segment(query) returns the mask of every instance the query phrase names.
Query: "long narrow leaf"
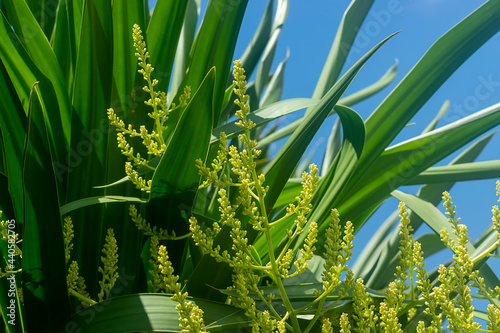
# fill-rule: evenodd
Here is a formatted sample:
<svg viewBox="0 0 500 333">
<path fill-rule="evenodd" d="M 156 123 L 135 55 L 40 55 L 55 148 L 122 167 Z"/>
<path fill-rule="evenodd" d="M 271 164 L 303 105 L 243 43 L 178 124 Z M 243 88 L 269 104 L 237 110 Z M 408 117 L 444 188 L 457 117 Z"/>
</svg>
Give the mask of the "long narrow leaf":
<svg viewBox="0 0 500 333">
<path fill-rule="evenodd" d="M 472 140 L 500 123 L 500 104 L 497 104 L 450 124 L 397 145 L 386 150 L 370 169 L 365 171 L 356 184 L 343 194 L 343 200 L 337 207 L 343 216 L 350 220 L 356 220 L 355 225 L 360 226 L 365 222 L 356 218 L 361 212 L 360 207 L 381 202 L 394 190 L 436 163 Z M 360 172 L 359 168 L 356 172 Z"/>
<path fill-rule="evenodd" d="M 474 180 L 496 178 L 500 178 L 500 160 L 495 160 L 493 161 L 484 161 L 458 164 L 446 166 L 432 167 L 417 176 L 407 183 L 408 185 L 437 183 Z"/>
<path fill-rule="evenodd" d="M 63 236 L 61 226 L 56 180 L 52 166 L 52 160 L 47 130 L 39 132 L 40 127 L 33 124 L 45 125 L 44 106 L 37 88 L 35 86 L 28 122 L 28 134 L 24 156 L 23 177 L 25 217 L 23 240 L 23 294 L 28 331 L 48 332 L 69 316 L 69 304 L 67 291 Z M 43 182 L 39 182 L 39 177 L 44 178 Z"/>
</svg>

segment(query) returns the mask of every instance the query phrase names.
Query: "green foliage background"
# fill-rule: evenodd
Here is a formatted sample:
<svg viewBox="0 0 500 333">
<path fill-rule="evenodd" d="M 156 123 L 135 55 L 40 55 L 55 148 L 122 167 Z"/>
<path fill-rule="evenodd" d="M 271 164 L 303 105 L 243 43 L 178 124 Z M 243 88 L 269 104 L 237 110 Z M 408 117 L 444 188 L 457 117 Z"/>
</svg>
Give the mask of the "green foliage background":
<svg viewBox="0 0 500 333">
<path fill-rule="evenodd" d="M 193 214 L 208 223 L 218 216 L 214 192 L 198 190 L 199 175 L 194 163 L 197 158 L 211 161 L 222 130 L 238 145 L 234 123 L 230 72 L 239 31 L 248 1 L 210 0 L 201 19 L 199 0 L 159 1 L 151 14 L 146 0 L 122 0 L 108 1 L 2 0 L 0 22 L 0 152 L 0 204 L 5 219 L 15 219 L 23 254 L 15 266 L 23 271 L 15 275 L 18 291 L 22 289 L 23 303 L 17 298 L 18 317 L 15 327 L 7 325 L 2 331 L 54 331 L 74 324 L 84 331 L 117 331 L 134 326 L 136 331 L 177 329 L 177 314 L 169 297 L 149 294 L 143 262 L 147 261 L 149 240 L 138 231 L 128 216 L 129 202 L 142 203 L 141 212 L 151 224 L 181 234 L 187 231 L 186 216 Z M 354 39 L 373 2 L 354 0 L 346 10 L 312 98 L 303 97 L 280 101 L 286 59 L 270 74 L 277 41 L 287 13 L 288 1 L 270 1 L 254 38 L 241 59 L 249 77 L 255 72 L 255 81 L 249 84 L 251 118 L 259 126 L 252 135 L 261 136 L 265 123 L 297 110 L 307 108 L 304 118 L 283 128 L 272 127 L 258 143 L 263 152 L 260 163 L 270 189 L 265 199 L 271 214 L 276 214 L 300 192 L 300 183 L 294 179 L 296 169 L 314 135 L 329 115 L 339 116 L 325 151 L 320 185 L 315 195 L 309 220 L 319 223 L 319 245 L 323 242 L 330 210 L 337 207 L 343 222 L 351 220 L 356 231 L 391 194 L 411 207 L 413 229 L 424 223 L 437 232 L 446 225 L 434 206 L 440 201 L 441 193 L 457 181 L 498 177 L 500 161 L 473 162 L 491 136 L 479 137 L 500 123 L 499 103 L 438 129 L 433 122 L 419 136 L 389 147 L 395 137 L 458 67 L 500 29 L 500 1 L 489 0 L 438 40 L 366 120 L 361 118 L 351 107 L 386 87 L 394 78 L 395 66 L 376 83 L 350 96 L 342 96 L 365 62 L 390 38 L 385 39 L 340 76 Z M 168 91 L 168 100 L 177 102 L 185 86 L 191 86 L 191 103 L 171 116 L 165 139 L 169 144 L 164 155 L 149 161 L 155 171 L 144 175 L 153 181 L 150 195 L 139 191 L 124 179 L 124 159 L 116 144 L 116 132 L 109 126 L 106 111 L 110 106 L 130 125 L 153 127 L 145 101 L 143 77 L 138 74 L 131 33 L 133 23 L 143 27 L 159 90 Z M 209 287 L 226 288 L 231 281 L 231 269 L 193 251 L 192 240 L 170 244 L 169 250 L 175 269 L 186 282 L 187 290 L 206 311 L 205 322 L 226 330 L 246 321 L 238 309 L 219 303 L 225 296 Z M 75 225 L 73 259 L 77 260 L 91 296 L 98 294 L 100 251 L 108 228 L 113 228 L 118 241 L 120 277 L 109 302 L 78 314 L 67 293 L 62 220 L 69 213 Z M 389 220 L 375 235 L 353 269 L 372 289 L 384 289 L 392 278 L 387 276 L 398 250 L 389 231 L 395 220 Z M 268 261 L 266 239 L 256 232 L 251 238 L 260 259 Z M 287 135 L 291 135 L 272 161 L 265 159 L 269 144 Z M 475 143 L 447 166 L 434 168 L 435 164 L 469 143 Z M 284 237 L 293 220 L 279 224 L 272 232 L 275 245 Z M 497 277 L 485 263 L 480 269 L 489 287 L 500 284 Z M 395 190 L 404 184 L 424 185 L 416 197 Z M 443 248 L 436 234 L 428 234 L 426 244 L 433 252 Z M 496 242 L 495 231 L 488 229 L 479 241 L 483 245 Z M 3 312 L 7 304 L 7 281 L 2 278 L 0 302 Z M 228 233 L 222 231 L 216 242 L 230 245 Z M 305 235 L 294 244 L 294 250 L 301 248 Z M 7 258 L 6 246 L 1 253 Z"/>
</svg>

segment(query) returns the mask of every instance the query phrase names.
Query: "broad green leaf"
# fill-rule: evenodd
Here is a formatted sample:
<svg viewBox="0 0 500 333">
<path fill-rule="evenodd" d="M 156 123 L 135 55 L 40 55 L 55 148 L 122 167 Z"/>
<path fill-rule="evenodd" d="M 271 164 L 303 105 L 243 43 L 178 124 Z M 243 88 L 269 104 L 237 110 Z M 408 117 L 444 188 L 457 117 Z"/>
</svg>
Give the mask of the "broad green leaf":
<svg viewBox="0 0 500 333">
<path fill-rule="evenodd" d="M 23 202 L 22 173 L 23 155 L 25 135 L 26 117 L 22 106 L 19 101 L 14 88 L 5 70 L 4 66 L 0 62 L 0 110 L 9 110 L 9 112 L 0 112 L 0 126 L 2 142 L 6 163 L 4 172 L 8 178 L 8 191 L 4 194 L 9 194 L 13 204 L 14 208 L 12 217 L 15 217 L 21 226 L 23 222 Z"/>
<path fill-rule="evenodd" d="M 135 294 L 113 298 L 97 304 L 74 315 L 57 329 L 61 331 L 68 327 L 78 327 L 81 333 L 90 332 L 107 332 L 112 333 L 153 331 L 170 332 L 180 332 L 178 311 L 174 308 L 179 304 L 171 299 L 172 294 Z M 204 323 L 207 329 L 217 331 L 232 332 L 233 329 L 247 327 L 249 323 L 242 310 L 223 304 L 195 298 L 189 298 L 194 304 L 203 310 Z"/>
<path fill-rule="evenodd" d="M 79 49 L 81 26 L 83 15 L 83 0 L 74 0 L 72 1 L 60 1 L 57 10 L 57 14 L 52 37 L 50 41 L 55 55 L 58 61 L 67 85 L 69 95 L 73 90 L 74 77 Z"/>
<path fill-rule="evenodd" d="M 47 109 L 47 126 L 49 133 L 49 140 L 54 141 L 62 142 L 67 146 L 70 141 L 70 122 L 71 108 L 63 75 L 56 57 L 46 37 L 26 3 L 23 1 L 8 0 L 4 2 L 8 15 L 10 24 L 16 33 L 21 39 L 22 44 L 38 69 L 44 77 L 39 77 L 40 85 L 40 89 L 46 97 Z M 58 161 L 62 159 L 62 144 L 59 150 L 54 151 L 55 157 Z"/>
<path fill-rule="evenodd" d="M 54 1 L 48 0 L 25 0 L 28 5 L 30 10 L 33 14 L 36 19 L 38 24 L 41 28 L 45 34 L 46 38 L 50 40 L 54 26 L 57 11 L 57 7 Z"/>
<path fill-rule="evenodd" d="M 367 286 L 378 288 L 383 287 L 388 283 L 378 276 L 384 273 L 389 260 L 393 257 L 397 256 L 399 243 L 399 232 L 396 228 L 390 236 L 386 238 L 387 234 L 383 235 L 379 235 L 379 231 L 371 238 L 356 262 L 353 270 L 362 278 L 367 282 Z M 452 188 L 454 182 L 441 183 L 425 185 L 419 190 L 417 196 L 422 199 L 431 203 L 436 206 L 442 199 L 442 193 Z M 449 165 L 453 165 L 467 163 L 475 160 L 483 150 L 494 134 L 494 132 L 477 141 L 456 157 Z M 416 232 L 424 221 L 412 211 L 410 214 L 410 225 Z M 398 223 L 398 217 L 399 213 L 397 209 L 383 224 L 379 229 L 390 227 Z M 368 279 L 368 272 L 371 272 Z"/>
<path fill-rule="evenodd" d="M 134 197 L 113 196 L 109 196 L 95 197 L 91 197 L 78 200 L 71 202 L 60 207 L 60 214 L 64 215 L 77 209 L 85 207 L 92 205 L 110 203 L 126 202 L 147 203 L 147 201 L 143 199 Z"/>
<path fill-rule="evenodd" d="M 33 93 L 28 121 L 26 145 L 24 151 L 23 176 L 24 200 L 24 208 L 23 259 L 22 263 L 23 275 L 23 293 L 25 316 L 28 331 L 49 332 L 59 323 L 68 318 L 70 311 L 67 290 L 63 239 L 56 181 L 53 169 L 49 140 L 48 131 L 40 132 L 39 129 L 45 126 L 45 106 L 39 91 L 35 85 Z"/>
<path fill-rule="evenodd" d="M 421 173 L 406 184 L 408 185 L 419 184 L 426 184 L 448 182 L 464 181 L 473 180 L 493 178 L 500 178 L 500 160 L 495 160 L 491 161 L 483 161 L 457 164 L 445 166 L 432 167 Z"/>
<path fill-rule="evenodd" d="M 0 54 L 5 72 L 4 75 L 8 76 L 22 105 L 26 115 L 28 114 L 30 92 L 33 84 L 37 81 L 36 75 L 37 71 L 36 67 L 32 61 L 24 48 L 20 47 L 21 42 L 17 35 L 11 32 L 11 24 L 7 20 L 3 12 L 0 14 Z M 7 90 L 2 90 L 6 93 L 7 93 Z"/>
<path fill-rule="evenodd" d="M 154 173 L 152 181 L 150 198 L 147 208 L 147 218 L 149 223 L 173 231 L 178 235 L 188 234 L 188 219 L 200 179 L 195 163 L 196 159 L 200 158 L 204 160 L 207 156 L 210 143 L 210 135 L 212 127 L 214 86 L 216 79 L 215 67 L 208 74 L 195 94 L 185 109 L 159 164 Z M 183 253 L 185 240 L 168 242 L 169 250 L 175 253 Z M 183 263 L 181 255 L 171 258 L 174 268 L 179 269 Z"/>
</svg>

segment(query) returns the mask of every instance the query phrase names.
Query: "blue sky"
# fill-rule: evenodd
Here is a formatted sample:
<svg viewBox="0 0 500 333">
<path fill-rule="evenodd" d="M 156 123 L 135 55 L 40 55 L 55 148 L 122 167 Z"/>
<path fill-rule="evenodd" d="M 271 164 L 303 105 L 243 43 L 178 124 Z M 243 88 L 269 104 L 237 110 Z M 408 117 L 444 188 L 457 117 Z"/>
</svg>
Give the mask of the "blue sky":
<svg viewBox="0 0 500 333">
<path fill-rule="evenodd" d="M 399 63 L 397 79 L 377 95 L 353 107 L 365 120 L 375 108 L 417 62 L 434 41 L 483 3 L 482 1 L 426 0 L 391 0 L 386 1 L 375 1 L 360 31 L 344 71 L 372 47 L 387 36 L 397 31 L 403 30 L 373 56 L 360 72 L 347 92 L 349 94 L 374 82 L 398 59 Z M 276 53 L 275 66 L 286 56 L 286 49 L 290 48 L 290 57 L 287 63 L 283 99 L 298 97 L 311 97 L 334 38 L 339 22 L 350 1 L 312 0 L 308 1 L 291 1 L 287 20 L 283 28 Z M 437 125 L 440 126 L 494 104 L 500 102 L 500 36 L 496 35 L 472 56 L 438 91 L 412 120 L 413 125 L 408 127 L 396 138 L 395 143 L 418 135 L 433 118 L 445 100 L 449 99 L 451 104 L 449 114 Z M 450 192 L 457 207 L 457 212 L 469 229 L 470 236 L 475 239 L 491 222 L 491 206 L 496 204 L 495 179 L 465 182 L 455 185 Z M 265 0 L 249 1 L 236 51 L 235 59 L 241 55 L 257 26 L 267 4 Z M 396 199 L 389 199 L 357 235 L 357 252 L 361 250 L 362 244 L 370 234 L 369 230 L 378 226 L 397 206 Z M 321 165 L 321 152 L 325 146 L 333 121 L 326 122 L 312 145 L 318 147 L 312 161 Z M 496 135 L 478 160 L 489 160 L 498 159 L 500 138 Z M 404 191 L 415 193 L 419 187 L 405 187 Z M 208 1 L 204 0 L 202 4 L 202 12 Z M 440 164 L 449 163 L 452 156 Z M 297 117 L 290 116 L 285 123 Z"/>
</svg>

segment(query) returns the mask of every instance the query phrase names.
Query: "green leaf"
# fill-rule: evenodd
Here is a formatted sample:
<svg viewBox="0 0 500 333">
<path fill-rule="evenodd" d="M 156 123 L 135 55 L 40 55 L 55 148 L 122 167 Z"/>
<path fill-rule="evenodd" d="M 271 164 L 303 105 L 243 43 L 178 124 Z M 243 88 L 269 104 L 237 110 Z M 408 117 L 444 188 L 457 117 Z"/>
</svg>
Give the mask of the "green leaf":
<svg viewBox="0 0 500 333">
<path fill-rule="evenodd" d="M 153 331 L 172 332 L 180 332 L 178 311 L 174 308 L 179 304 L 171 299 L 171 295 L 165 294 L 134 294 L 113 298 L 95 305 L 76 314 L 58 328 L 58 332 L 70 327 L 77 327 L 82 333 L 89 332 L 107 332 L 111 333 Z M 195 298 L 188 298 L 203 310 L 204 323 L 209 330 L 230 332 L 234 328 L 247 327 L 249 323 L 242 310 L 223 304 Z"/>
<path fill-rule="evenodd" d="M 336 105 L 335 109 L 341 121 L 343 132 L 343 141 L 340 150 L 327 174 L 316 191 L 312 201 L 313 209 L 307 225 L 306 230 L 312 221 L 318 221 L 319 229 L 319 244 L 323 244 L 324 232 L 327 228 L 329 224 L 320 222 L 327 220 L 330 215 L 331 209 L 336 206 L 340 194 L 345 185 L 349 180 L 357 164 L 362 153 L 365 142 L 365 132 L 363 119 L 356 112 L 349 108 L 341 105 Z M 295 250 L 302 245 L 302 241 L 308 236 L 304 233 L 299 236 Z"/>
<path fill-rule="evenodd" d="M 388 284 L 394 280 L 395 273 L 397 272 L 396 268 L 400 263 L 400 251 L 396 252 L 396 254 L 386 251 L 382 248 L 379 255 L 379 259 L 382 264 L 380 264 L 375 267 L 381 271 L 374 271 L 366 281 L 366 286 L 370 285 L 373 288 L 381 289 L 388 287 Z M 424 253 L 424 260 L 446 248 L 446 247 L 442 242 L 438 234 L 434 233 L 426 233 L 414 239 L 420 243 Z M 397 232 L 399 232 L 399 228 L 396 228 Z M 396 245 L 400 245 L 398 241 Z"/>
<path fill-rule="evenodd" d="M 383 76 L 379 78 L 376 82 L 352 94 L 341 99 L 339 103 L 347 106 L 351 106 L 361 102 L 365 100 L 379 92 L 385 88 L 395 80 L 397 73 L 398 64 L 398 60 L 396 60 L 395 64 L 389 68 Z"/>
<path fill-rule="evenodd" d="M 377 159 L 370 169 L 364 171 L 362 176 L 355 179 L 351 182 L 351 188 L 342 193 L 343 200 L 337 207 L 343 217 L 354 222 L 357 228 L 363 224 L 364 220 L 357 218 L 361 211 L 358 207 L 379 203 L 386 199 L 390 192 L 409 181 L 425 170 L 482 134 L 500 123 L 500 104 L 497 104 L 460 120 L 396 145 L 386 150 L 379 159 Z M 358 168 L 355 173 L 362 172 Z M 352 187 L 353 182 L 357 183 Z"/>
<path fill-rule="evenodd" d="M 21 39 L 22 44 L 35 65 L 44 77 L 39 79 L 40 83 L 40 89 L 46 97 L 47 109 L 47 126 L 50 142 L 57 141 L 65 143 L 64 147 L 67 147 L 70 141 L 70 122 L 71 108 L 63 75 L 56 57 L 46 37 L 26 3 L 22 1 L 8 0 L 4 2 L 9 19 L 9 23 L 13 27 L 15 32 Z M 55 160 L 62 160 L 63 152 L 62 153 L 63 145 L 58 145 L 58 150 L 54 150 Z M 30 84 L 34 84 L 33 80 Z"/>
<path fill-rule="evenodd" d="M 42 29 L 47 39 L 50 39 L 51 37 L 54 26 L 56 14 L 56 7 L 54 2 L 50 0 L 26 0 L 30 10 L 34 15 L 39 25 Z"/>
<path fill-rule="evenodd" d="M 144 108 L 141 102 L 145 99 L 142 90 L 142 77 L 137 72 L 137 59 L 135 55 L 136 50 L 133 45 L 132 30 L 134 24 L 138 24 L 143 32 L 143 36 L 147 28 L 147 22 L 146 18 L 149 8 L 145 8 L 146 2 L 142 0 L 114 0 L 112 7 L 112 17 L 107 19 L 112 19 L 113 33 L 112 43 L 113 51 L 112 50 L 113 60 L 112 66 L 113 74 L 113 97 L 111 107 L 121 116 L 122 111 L 126 121 L 132 109 Z M 161 61 L 156 55 L 149 58 L 155 65 Z M 148 51 L 153 47 L 145 37 L 147 43 Z M 159 83 L 161 85 L 164 78 L 161 78 Z"/>
<path fill-rule="evenodd" d="M 22 181 L 22 173 L 23 155 L 25 135 L 26 117 L 23 109 L 14 90 L 14 88 L 2 63 L 0 65 L 0 110 L 10 110 L 10 112 L 0 112 L 0 126 L 2 142 L 5 156 L 6 168 L 5 172 L 8 179 L 8 191 L 4 194 L 9 194 L 14 206 L 13 218 L 14 216 L 21 225 L 23 222 L 23 209 L 22 198 L 23 194 Z"/>
<path fill-rule="evenodd" d="M 48 332 L 68 317 L 70 308 L 67 291 L 63 236 L 62 234 L 58 195 L 55 177 L 52 167 L 52 160 L 47 129 L 41 133 L 39 129 L 45 126 L 45 106 L 36 85 L 33 90 L 34 95 L 32 99 L 28 122 L 26 146 L 24 152 L 23 177 L 25 216 L 24 214 L 23 251 L 23 295 L 25 308 L 27 331 Z"/>
<path fill-rule="evenodd" d="M 423 134 L 433 130 L 436 128 L 438 122 L 444 115 L 448 110 L 450 105 L 450 101 L 448 100 L 446 100 L 443 104 L 435 117 L 424 130 L 422 133 Z"/>
<path fill-rule="evenodd" d="M 57 13 L 51 43 L 54 53 L 59 63 L 68 88 L 68 95 L 72 92 L 73 88 L 74 78 L 79 48 L 81 28 L 83 16 L 83 0 L 75 0 L 71 1 L 60 1 L 57 9 Z"/>
<path fill-rule="evenodd" d="M 353 269 L 358 275 L 366 281 L 366 285 L 375 288 L 382 288 L 388 283 L 379 276 L 385 272 L 389 261 L 393 257 L 397 257 L 399 242 L 399 230 L 395 229 L 389 237 L 387 237 L 391 227 L 399 222 L 399 213 L 397 209 L 383 224 L 370 240 L 359 257 Z M 421 187 L 417 195 L 420 198 L 431 203 L 436 206 L 442 199 L 442 193 L 451 189 L 455 182 L 431 184 Z M 456 157 L 449 165 L 461 164 L 473 161 L 478 157 L 494 134 L 492 133 L 477 141 Z M 416 232 L 424 221 L 412 211 L 410 214 L 411 226 Z M 384 234 L 380 234 L 382 230 L 387 230 Z M 368 271 L 370 273 L 368 278 Z"/>
<path fill-rule="evenodd" d="M 335 158 L 341 148 L 341 144 L 340 119 L 338 118 L 335 122 L 328 139 L 327 145 L 324 153 L 323 160 L 320 171 L 321 176 L 325 176 L 331 168 Z"/>
<path fill-rule="evenodd" d="M 323 282 L 318 282 L 312 283 L 295 284 L 285 284 L 284 287 L 286 291 L 286 294 L 290 301 L 295 302 L 311 302 L 313 301 L 318 297 L 313 293 L 318 290 L 323 291 Z M 277 287 L 264 286 L 264 287 L 259 288 L 265 297 L 270 294 L 276 295 L 275 300 L 281 300 L 280 293 Z M 366 291 L 371 297 L 378 299 L 383 299 L 386 297 L 383 293 L 368 288 Z M 333 301 L 339 299 L 337 294 L 340 287 L 325 298 L 328 301 Z M 221 290 L 221 292 L 229 296 L 238 296 L 237 292 L 233 290 Z M 257 301 L 260 299 L 255 292 L 250 292 L 249 296 Z M 345 298 L 347 300 L 352 299 L 352 290 L 349 290 L 349 296 Z"/>
<path fill-rule="evenodd" d="M 429 227 L 438 235 L 442 229 L 446 229 L 451 239 L 458 243 L 457 236 L 453 233 L 452 224 L 448 222 L 448 218 L 444 215 L 432 204 L 413 195 L 398 191 L 393 191 L 391 194 L 399 200 L 403 202 L 414 212 L 422 218 Z M 496 275 L 485 261 L 485 260 L 476 263 L 473 269 L 479 269 L 480 274 L 478 275 L 484 278 L 487 288 L 494 288 L 499 285 L 500 281 Z M 481 255 L 484 248 L 496 241 L 491 239 L 497 235 L 493 235 L 489 242 L 484 242 L 478 251 L 471 243 L 467 243 L 466 247 L 468 254 L 472 259 Z"/>
<path fill-rule="evenodd" d="M 149 223 L 174 232 L 178 235 L 183 235 L 189 232 L 188 225 L 188 219 L 200 179 L 195 163 L 196 159 L 200 158 L 205 159 L 208 153 L 213 116 L 212 106 L 214 93 L 214 86 L 216 79 L 215 68 L 212 68 L 187 106 L 180 120 L 153 176 L 151 188 L 150 200 L 147 206 L 146 217 Z M 171 258 L 174 268 L 179 269 L 184 264 L 181 255 L 184 251 L 185 240 L 181 241 L 174 241 L 167 243 L 170 252 L 176 254 Z"/>
<path fill-rule="evenodd" d="M 71 202 L 60 207 L 60 212 L 61 216 L 78 209 L 89 206 L 99 204 L 111 203 L 126 202 L 147 203 L 147 201 L 143 199 L 134 197 L 114 196 L 109 195 L 107 196 L 95 197 L 91 197 L 78 200 Z"/>
<path fill-rule="evenodd" d="M 177 98 L 180 94 L 184 86 L 189 86 L 194 90 L 199 87 L 203 79 L 214 66 L 217 70 L 217 76 L 215 82 L 213 102 L 213 117 L 214 125 L 218 123 L 219 118 L 227 81 L 233 58 L 234 50 L 248 0 L 235 1 L 229 0 L 211 0 L 208 4 L 204 17 L 190 53 L 189 69 L 180 88 L 177 92 Z"/>
<path fill-rule="evenodd" d="M 494 160 L 492 161 L 485 161 L 466 163 L 457 164 L 445 166 L 432 167 L 421 173 L 406 184 L 408 185 L 419 184 L 423 184 L 464 181 L 495 178 L 500 178 L 500 160 Z"/>
<path fill-rule="evenodd" d="M 374 95 L 387 86 L 395 79 L 397 71 L 397 62 L 376 82 L 369 86 L 364 88 L 361 90 L 350 95 L 340 99 L 337 104 L 348 106 L 351 106 L 360 102 Z M 259 141 L 260 146 L 264 146 L 289 135 L 303 122 L 304 118 L 300 118 L 289 124 L 283 127 Z M 328 116 L 332 116 L 335 113 L 333 109 Z"/>
<path fill-rule="evenodd" d="M 248 119 L 253 121 L 257 126 L 263 125 L 275 119 L 296 111 L 312 106 L 319 102 L 316 100 L 305 98 L 295 98 L 277 102 L 270 105 L 262 107 L 262 108 L 251 113 L 247 117 Z M 211 145 L 218 143 L 220 139 L 220 133 L 224 132 L 228 138 L 232 138 L 243 132 L 243 129 L 235 124 L 237 120 L 231 122 L 216 128 L 212 131 L 211 140 Z"/>
<path fill-rule="evenodd" d="M 150 199 L 157 198 L 176 190 L 181 190 L 185 188 L 197 188 L 200 177 L 194 163 L 196 159 L 207 155 L 210 139 L 212 119 L 212 105 L 214 89 L 215 76 L 215 68 L 211 69 L 206 76 L 200 87 L 193 96 L 182 115 L 172 138 L 168 144 L 166 151 L 163 155 L 154 173 Z M 197 145 L 192 145 L 194 141 Z"/>
</svg>

